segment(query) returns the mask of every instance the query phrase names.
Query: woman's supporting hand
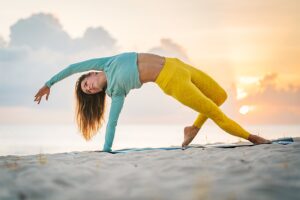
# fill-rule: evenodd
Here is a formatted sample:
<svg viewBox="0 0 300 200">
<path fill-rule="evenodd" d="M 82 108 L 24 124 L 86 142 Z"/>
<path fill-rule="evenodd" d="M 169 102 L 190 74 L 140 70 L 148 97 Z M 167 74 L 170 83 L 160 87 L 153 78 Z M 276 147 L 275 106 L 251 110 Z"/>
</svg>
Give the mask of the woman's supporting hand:
<svg viewBox="0 0 300 200">
<path fill-rule="evenodd" d="M 39 104 L 43 96 L 46 95 L 46 99 L 47 101 L 50 93 L 50 89 L 49 87 L 45 85 L 46 86 L 44 86 L 39 90 L 35 96 L 35 100 L 33 101 L 38 101 L 38 105 Z"/>
</svg>

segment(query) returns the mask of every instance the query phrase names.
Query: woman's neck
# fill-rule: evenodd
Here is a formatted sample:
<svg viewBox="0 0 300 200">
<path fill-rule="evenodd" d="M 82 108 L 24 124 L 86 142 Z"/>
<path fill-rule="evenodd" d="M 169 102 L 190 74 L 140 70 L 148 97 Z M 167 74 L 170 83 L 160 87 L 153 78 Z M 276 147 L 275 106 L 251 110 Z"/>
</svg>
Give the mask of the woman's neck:
<svg viewBox="0 0 300 200">
<path fill-rule="evenodd" d="M 103 88 L 107 85 L 107 78 L 104 72 L 101 72 L 97 74 L 98 76 L 98 87 L 102 89 Z"/>
</svg>

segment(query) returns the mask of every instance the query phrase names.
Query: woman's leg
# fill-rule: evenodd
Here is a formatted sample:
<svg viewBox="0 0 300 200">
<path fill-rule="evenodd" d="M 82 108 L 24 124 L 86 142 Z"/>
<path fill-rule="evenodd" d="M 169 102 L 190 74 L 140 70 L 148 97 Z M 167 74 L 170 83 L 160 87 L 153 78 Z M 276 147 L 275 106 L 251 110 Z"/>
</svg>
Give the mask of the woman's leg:
<svg viewBox="0 0 300 200">
<path fill-rule="evenodd" d="M 227 94 L 225 90 L 212 78 L 209 75 L 202 71 L 196 68 L 181 61 L 178 61 L 184 66 L 188 69 L 191 75 L 191 80 L 194 85 L 206 96 L 212 100 L 217 106 L 221 106 L 225 101 L 227 98 Z M 193 124 L 193 126 L 198 127 L 196 128 L 200 129 L 204 123 L 208 118 L 208 117 L 201 113 L 200 112 Z"/>
<path fill-rule="evenodd" d="M 168 91 L 170 91 L 170 95 L 177 99 L 178 101 L 194 110 L 199 113 L 201 113 L 205 116 L 211 119 L 221 128 L 225 131 L 235 136 L 242 137 L 240 138 L 248 139 L 250 133 L 245 130 L 241 126 L 231 119 L 224 114 L 219 108 L 211 99 L 207 97 L 186 77 L 184 81 L 183 79 L 179 82 L 170 82 L 168 86 Z"/>
<path fill-rule="evenodd" d="M 199 69 L 198 69 L 179 60 L 180 64 L 186 68 L 190 72 L 191 76 L 191 80 L 199 90 L 214 102 L 217 106 L 221 106 L 225 101 L 227 98 L 227 94 L 225 90 L 211 77 L 207 74 Z M 208 117 L 201 113 L 199 113 L 199 114 L 194 122 L 192 126 L 188 126 L 184 128 L 184 140 L 182 144 L 182 146 L 186 146 L 192 142 L 192 141 L 198 133 L 201 128 L 208 118 Z"/>
<path fill-rule="evenodd" d="M 155 82 L 156 82 L 163 91 L 167 94 L 173 97 L 183 104 L 211 119 L 221 128 L 225 131 L 233 135 L 247 139 L 251 134 L 245 130 L 238 124 L 234 121 L 225 115 L 213 101 L 205 95 L 200 90 L 192 81 L 192 77 L 190 71 L 184 66 L 180 60 L 173 58 L 167 58 L 165 65 Z"/>
</svg>

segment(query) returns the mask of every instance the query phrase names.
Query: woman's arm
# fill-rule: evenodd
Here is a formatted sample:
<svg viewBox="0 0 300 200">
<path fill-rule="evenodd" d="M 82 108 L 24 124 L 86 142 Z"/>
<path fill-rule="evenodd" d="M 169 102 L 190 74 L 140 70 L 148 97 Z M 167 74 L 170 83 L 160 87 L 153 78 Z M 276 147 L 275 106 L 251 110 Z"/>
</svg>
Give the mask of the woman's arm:
<svg viewBox="0 0 300 200">
<path fill-rule="evenodd" d="M 84 61 L 72 64 L 65 68 L 55 75 L 49 80 L 44 84 L 50 88 L 50 87 L 57 82 L 73 74 L 90 70 L 96 70 L 103 71 L 108 62 L 112 59 L 113 56 L 109 56 L 111 57 L 104 57 L 91 59 Z"/>
<path fill-rule="evenodd" d="M 107 124 L 105 137 L 105 141 L 103 149 L 103 151 L 107 152 L 111 151 L 111 149 L 113 142 L 115 133 L 115 129 L 117 125 L 118 119 L 122 109 L 124 102 L 125 96 L 112 96 L 112 101 L 109 116 L 109 120 Z"/>
<path fill-rule="evenodd" d="M 33 100 L 38 102 L 38 104 L 39 104 L 43 96 L 46 95 L 46 100 L 48 100 L 49 95 L 51 86 L 57 82 L 75 73 L 91 70 L 96 70 L 103 71 L 105 66 L 110 62 L 113 57 L 114 56 L 109 56 L 111 57 L 104 57 L 91 59 L 84 61 L 76 63 L 70 65 L 66 68 L 62 70 L 45 83 L 45 85 L 39 90 L 35 96 L 35 100 Z"/>
</svg>

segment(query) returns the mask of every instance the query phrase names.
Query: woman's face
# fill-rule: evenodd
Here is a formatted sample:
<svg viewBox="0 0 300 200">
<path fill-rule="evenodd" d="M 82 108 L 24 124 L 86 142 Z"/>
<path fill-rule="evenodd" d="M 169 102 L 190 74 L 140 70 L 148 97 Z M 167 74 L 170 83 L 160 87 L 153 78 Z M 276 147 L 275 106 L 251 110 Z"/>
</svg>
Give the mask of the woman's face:
<svg viewBox="0 0 300 200">
<path fill-rule="evenodd" d="M 84 93 L 89 94 L 94 94 L 100 92 L 102 90 L 99 86 L 99 79 L 98 72 L 90 72 L 86 78 L 85 77 L 81 83 L 81 88 Z"/>
</svg>

